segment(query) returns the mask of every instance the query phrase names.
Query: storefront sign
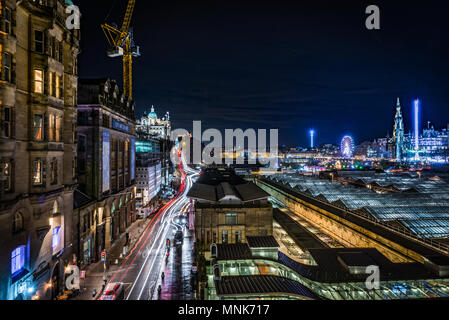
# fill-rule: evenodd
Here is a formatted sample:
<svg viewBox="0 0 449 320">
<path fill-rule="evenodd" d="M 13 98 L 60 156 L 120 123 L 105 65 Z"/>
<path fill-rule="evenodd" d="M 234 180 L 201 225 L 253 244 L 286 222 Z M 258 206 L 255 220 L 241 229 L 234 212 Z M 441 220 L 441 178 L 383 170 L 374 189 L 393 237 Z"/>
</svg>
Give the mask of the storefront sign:
<svg viewBox="0 0 449 320">
<path fill-rule="evenodd" d="M 129 133 L 130 131 L 130 127 L 127 125 L 121 122 L 114 119 L 113 120 L 113 128 L 117 130 Z"/>
</svg>

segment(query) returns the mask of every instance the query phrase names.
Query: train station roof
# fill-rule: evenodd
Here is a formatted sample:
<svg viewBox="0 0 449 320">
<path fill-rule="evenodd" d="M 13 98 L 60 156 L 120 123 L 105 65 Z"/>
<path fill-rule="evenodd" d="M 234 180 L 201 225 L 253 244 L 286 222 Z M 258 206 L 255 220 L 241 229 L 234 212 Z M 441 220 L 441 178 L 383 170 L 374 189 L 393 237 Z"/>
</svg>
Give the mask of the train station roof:
<svg viewBox="0 0 449 320">
<path fill-rule="evenodd" d="M 290 174 L 274 175 L 270 179 L 288 186 L 294 190 L 304 193 L 319 200 L 327 202 L 344 209 L 368 215 L 379 221 L 398 223 L 421 237 L 428 238 L 444 238 L 449 237 L 449 183 L 443 180 L 435 179 L 419 179 L 418 177 L 365 174 L 357 175 L 353 173 L 346 177 L 356 184 L 347 184 L 306 176 Z M 389 187 L 393 191 L 379 193 L 371 188 L 373 182 L 376 186 Z M 362 182 L 365 187 L 357 186 Z"/>
</svg>

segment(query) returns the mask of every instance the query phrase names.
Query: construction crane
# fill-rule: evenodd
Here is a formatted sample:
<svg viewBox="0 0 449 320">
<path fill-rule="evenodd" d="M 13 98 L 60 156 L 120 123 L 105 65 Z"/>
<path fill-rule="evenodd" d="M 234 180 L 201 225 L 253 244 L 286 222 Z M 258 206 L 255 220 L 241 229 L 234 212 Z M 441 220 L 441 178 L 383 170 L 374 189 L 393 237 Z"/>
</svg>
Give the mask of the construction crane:
<svg viewBox="0 0 449 320">
<path fill-rule="evenodd" d="M 135 5 L 136 0 L 128 0 L 127 8 L 121 29 L 114 25 L 105 23 L 101 25 L 103 31 L 108 41 L 110 47 L 106 54 L 110 57 L 114 57 L 123 56 L 123 80 L 124 94 L 132 100 L 132 75 L 133 77 L 132 67 L 133 57 L 140 57 L 140 48 L 134 44 L 133 31 L 130 25 Z"/>
</svg>

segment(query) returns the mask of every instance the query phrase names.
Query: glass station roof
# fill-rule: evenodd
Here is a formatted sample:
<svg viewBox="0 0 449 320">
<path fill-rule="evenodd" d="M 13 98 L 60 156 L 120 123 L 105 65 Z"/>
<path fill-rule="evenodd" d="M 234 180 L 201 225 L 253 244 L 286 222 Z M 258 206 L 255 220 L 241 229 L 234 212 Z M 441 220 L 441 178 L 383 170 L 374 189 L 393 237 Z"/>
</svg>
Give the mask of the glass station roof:
<svg viewBox="0 0 449 320">
<path fill-rule="evenodd" d="M 287 185 L 296 190 L 341 207 L 345 207 L 349 210 L 367 213 L 379 221 L 387 222 L 396 220 L 419 236 L 429 238 L 438 238 L 449 237 L 449 183 L 443 180 L 421 179 L 414 177 L 404 176 L 374 175 L 370 176 L 365 174 L 357 175 L 352 174 L 348 177 L 344 177 L 345 180 L 355 182 L 363 188 L 355 186 L 312 177 L 292 174 L 283 174 L 269 177 L 275 181 Z M 397 192 L 378 193 L 368 187 L 370 185 L 374 187 L 392 188 Z"/>
</svg>

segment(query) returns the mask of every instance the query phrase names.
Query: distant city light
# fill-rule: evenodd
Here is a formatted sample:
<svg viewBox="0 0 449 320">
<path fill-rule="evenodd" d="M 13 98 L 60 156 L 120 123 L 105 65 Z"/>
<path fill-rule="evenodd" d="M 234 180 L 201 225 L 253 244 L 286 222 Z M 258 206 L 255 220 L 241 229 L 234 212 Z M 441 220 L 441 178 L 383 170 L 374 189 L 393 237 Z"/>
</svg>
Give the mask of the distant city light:
<svg viewBox="0 0 449 320">
<path fill-rule="evenodd" d="M 315 132 L 312 128 L 312 130 L 310 130 L 310 136 L 311 142 L 310 144 L 311 148 L 314 148 L 314 138 Z"/>
<path fill-rule="evenodd" d="M 417 98 L 414 102 L 414 110 L 415 116 L 414 114 L 415 128 L 415 151 L 418 151 L 419 149 L 419 103 L 420 103 L 418 99 Z"/>
</svg>

